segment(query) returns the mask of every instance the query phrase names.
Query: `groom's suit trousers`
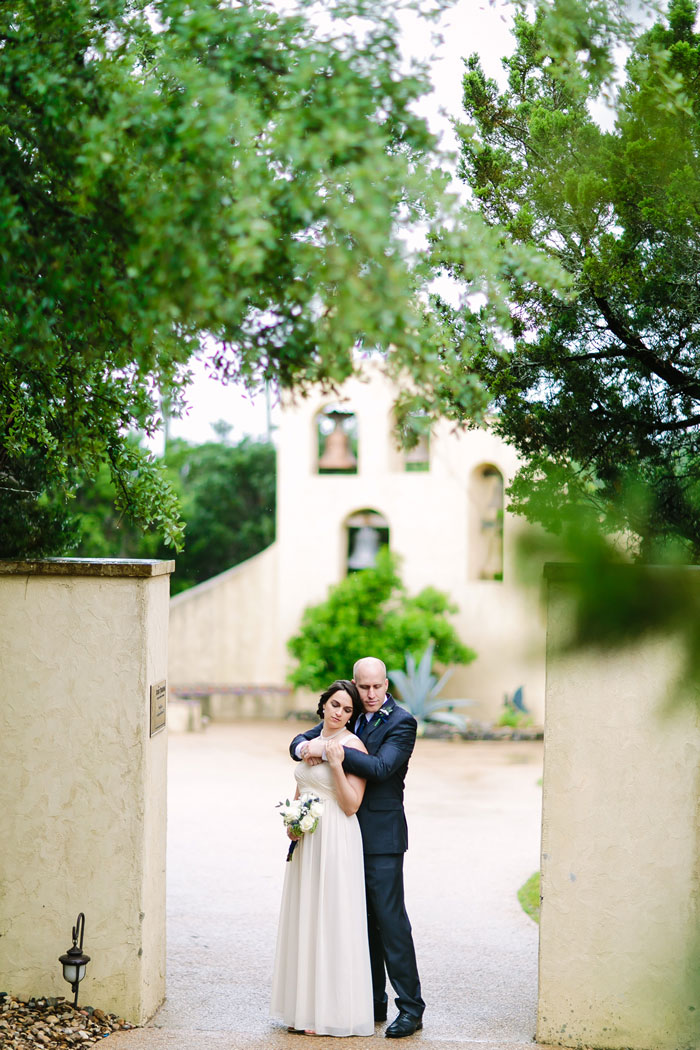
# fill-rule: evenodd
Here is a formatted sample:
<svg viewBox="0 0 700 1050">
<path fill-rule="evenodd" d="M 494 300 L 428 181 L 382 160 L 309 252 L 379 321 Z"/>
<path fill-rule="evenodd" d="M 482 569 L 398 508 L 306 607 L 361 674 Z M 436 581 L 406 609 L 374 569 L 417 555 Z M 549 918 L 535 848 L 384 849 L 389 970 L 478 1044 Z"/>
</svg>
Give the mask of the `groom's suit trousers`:
<svg viewBox="0 0 700 1050">
<path fill-rule="evenodd" d="M 426 1007 L 422 997 L 410 922 L 405 908 L 403 881 L 403 866 L 404 854 L 365 854 L 365 880 L 367 899 L 367 917 L 374 1001 L 376 1006 L 386 1003 L 386 973 L 396 993 L 396 1007 L 419 1019 Z"/>
</svg>

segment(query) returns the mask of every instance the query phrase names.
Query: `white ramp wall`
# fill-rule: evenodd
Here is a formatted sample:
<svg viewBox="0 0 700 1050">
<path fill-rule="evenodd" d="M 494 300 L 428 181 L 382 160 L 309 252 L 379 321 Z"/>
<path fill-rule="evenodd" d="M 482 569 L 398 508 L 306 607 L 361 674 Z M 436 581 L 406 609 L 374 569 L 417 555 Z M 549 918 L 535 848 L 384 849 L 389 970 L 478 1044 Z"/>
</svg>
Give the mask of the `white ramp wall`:
<svg viewBox="0 0 700 1050">
<path fill-rule="evenodd" d="M 257 684 L 284 681 L 285 638 L 280 637 L 278 607 L 278 547 L 273 545 L 242 563 L 174 597 L 170 604 L 170 655 L 169 662 L 170 684 L 175 687 L 190 683 Z"/>
<path fill-rule="evenodd" d="M 670 713 L 666 709 L 683 658 L 678 639 L 648 638 L 623 651 L 578 650 L 564 654 L 559 650 L 572 615 L 573 597 L 566 566 L 547 566 L 548 634 L 542 852 L 542 902 L 540 932 L 540 981 L 537 1040 L 545 1044 L 638 1050 L 696 1050 L 700 1043 L 700 708 L 686 705 Z"/>
<path fill-rule="evenodd" d="M 151 735 L 150 687 L 166 679 L 169 583 L 173 562 L 120 562 L 67 559 L 36 562 L 0 562 L 0 805 L 2 832 L 0 859 L 0 988 L 17 995 L 73 997 L 57 959 L 71 944 L 70 932 L 80 910 L 86 916 L 84 949 L 91 958 L 78 1000 L 140 1024 L 153 1014 L 165 995 L 166 729 Z"/>
</svg>

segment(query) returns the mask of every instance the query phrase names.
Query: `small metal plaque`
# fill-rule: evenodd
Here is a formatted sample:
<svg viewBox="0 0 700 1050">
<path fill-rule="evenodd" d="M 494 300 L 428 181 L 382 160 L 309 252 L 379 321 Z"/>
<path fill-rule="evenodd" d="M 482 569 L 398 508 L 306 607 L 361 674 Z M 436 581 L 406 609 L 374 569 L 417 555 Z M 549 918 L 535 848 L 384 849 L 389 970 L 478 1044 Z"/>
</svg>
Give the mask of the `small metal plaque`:
<svg viewBox="0 0 700 1050">
<path fill-rule="evenodd" d="M 150 735 L 152 736 L 166 727 L 166 720 L 167 684 L 165 679 L 150 686 Z"/>
</svg>

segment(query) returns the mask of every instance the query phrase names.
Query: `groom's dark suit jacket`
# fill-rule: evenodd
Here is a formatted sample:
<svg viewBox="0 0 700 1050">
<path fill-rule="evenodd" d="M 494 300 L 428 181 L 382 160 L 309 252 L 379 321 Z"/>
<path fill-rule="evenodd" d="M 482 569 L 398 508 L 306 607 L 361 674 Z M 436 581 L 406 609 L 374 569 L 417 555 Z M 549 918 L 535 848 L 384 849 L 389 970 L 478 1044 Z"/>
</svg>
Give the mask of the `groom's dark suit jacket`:
<svg viewBox="0 0 700 1050">
<path fill-rule="evenodd" d="M 406 852 L 408 845 L 407 827 L 403 803 L 405 778 L 409 760 L 415 745 L 417 726 L 415 718 L 388 694 L 381 710 L 373 715 L 361 738 L 368 751 L 368 755 L 351 748 L 345 748 L 344 770 L 367 780 L 363 801 L 357 814 L 362 833 L 364 852 L 368 854 L 394 854 Z M 290 754 L 296 759 L 295 749 L 305 739 L 309 740 L 319 736 L 322 727 L 322 723 L 295 738 L 290 745 Z"/>
</svg>

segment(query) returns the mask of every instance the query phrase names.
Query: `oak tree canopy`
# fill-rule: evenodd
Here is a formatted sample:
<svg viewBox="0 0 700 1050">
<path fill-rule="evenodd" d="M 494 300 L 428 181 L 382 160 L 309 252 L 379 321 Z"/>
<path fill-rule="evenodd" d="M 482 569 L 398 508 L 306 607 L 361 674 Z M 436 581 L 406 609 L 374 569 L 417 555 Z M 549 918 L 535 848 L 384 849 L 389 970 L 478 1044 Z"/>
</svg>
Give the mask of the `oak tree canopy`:
<svg viewBox="0 0 700 1050">
<path fill-rule="evenodd" d="M 426 340 L 416 296 L 420 280 L 401 228 L 431 216 L 444 178 L 423 162 L 435 145 L 425 122 L 412 107 L 427 85 L 400 60 L 395 2 L 341 1 L 326 4 L 326 27 L 319 30 L 301 2 L 284 15 L 262 0 L 227 3 L 203 0 L 14 0 L 0 6 L 0 555 L 37 556 L 65 550 L 73 537 L 65 503 L 78 484 L 108 462 L 122 509 L 178 546 L 183 533 L 175 496 L 155 458 L 125 438 L 130 429 L 151 433 L 160 419 L 162 397 L 176 413 L 193 353 L 204 346 L 213 372 L 221 379 L 300 390 L 317 381 L 340 382 L 351 372 L 356 348 L 383 352 L 392 367 L 420 374 Z"/>
</svg>

